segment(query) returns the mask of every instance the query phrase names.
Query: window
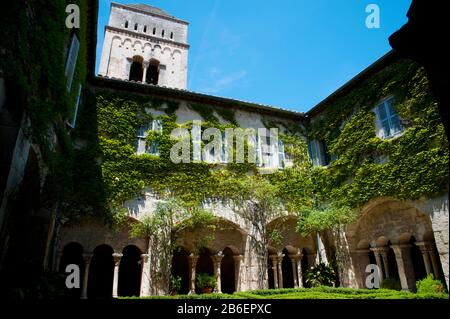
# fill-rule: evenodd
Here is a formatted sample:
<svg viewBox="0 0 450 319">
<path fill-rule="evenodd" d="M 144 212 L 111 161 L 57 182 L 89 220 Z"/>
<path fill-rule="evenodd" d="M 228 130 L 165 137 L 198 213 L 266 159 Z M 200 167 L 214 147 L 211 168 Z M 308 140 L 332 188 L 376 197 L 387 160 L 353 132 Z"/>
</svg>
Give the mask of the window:
<svg viewBox="0 0 450 319">
<path fill-rule="evenodd" d="M 221 150 L 221 154 L 220 158 L 222 163 L 227 163 L 228 159 L 228 134 L 225 130 L 223 133 L 222 131 L 222 139 Z"/>
<path fill-rule="evenodd" d="M 145 34 L 147 31 L 147 26 L 144 26 L 143 31 Z"/>
<path fill-rule="evenodd" d="M 393 97 L 387 99 L 375 107 L 375 112 L 377 120 L 377 135 L 381 138 L 389 138 L 394 137 L 400 134 L 403 130 L 399 117 L 393 107 L 394 99 Z"/>
<path fill-rule="evenodd" d="M 330 159 L 324 142 L 312 139 L 308 141 L 308 149 L 311 161 L 312 161 L 313 166 L 327 166 L 329 163 Z"/>
<path fill-rule="evenodd" d="M 157 85 L 159 81 L 160 62 L 159 61 L 155 59 L 151 59 L 147 70 L 146 79 L 146 83 Z"/>
<path fill-rule="evenodd" d="M 200 125 L 195 123 L 196 122 L 195 120 L 192 129 L 193 152 L 193 160 L 196 161 L 201 161 L 201 127 Z"/>
<path fill-rule="evenodd" d="M 139 24 L 135 23 L 134 28 L 135 32 L 136 31 L 138 30 L 138 25 Z"/>
<path fill-rule="evenodd" d="M 70 46 L 66 60 L 65 69 L 65 74 L 67 78 L 67 90 L 70 92 L 72 84 L 74 74 L 77 60 L 80 44 L 79 40 L 78 39 L 75 34 L 73 34 Z"/>
<path fill-rule="evenodd" d="M 77 114 L 81 98 L 82 86 L 82 84 L 79 84 L 79 85 L 76 102 L 74 106 L 73 112 L 69 123 L 68 124 L 71 128 L 75 128 Z"/>
<path fill-rule="evenodd" d="M 162 30 L 161 36 L 164 37 L 165 33 L 165 30 Z"/>
<path fill-rule="evenodd" d="M 134 81 L 141 82 L 143 78 L 143 65 L 142 67 L 143 58 L 140 56 L 134 56 L 133 59 L 133 61 L 130 68 L 130 72 L 129 79 L 130 81 Z"/>
<path fill-rule="evenodd" d="M 162 126 L 162 122 L 159 120 L 153 120 L 151 124 L 152 125 L 146 124 L 144 125 L 138 130 L 137 135 L 136 150 L 137 154 L 142 154 L 146 153 L 148 154 L 159 155 L 158 144 L 157 142 L 153 142 L 150 146 L 147 146 L 146 140 L 147 136 L 147 132 L 151 129 L 152 131 L 161 132 L 162 132 L 163 127 Z"/>
<path fill-rule="evenodd" d="M 154 36 L 156 33 L 156 28 L 154 26 L 153 30 L 152 34 L 153 33 Z"/>
<path fill-rule="evenodd" d="M 266 135 L 262 135 L 261 132 L 258 132 L 257 139 L 257 147 L 256 151 L 257 155 L 257 166 L 265 168 L 270 168 L 277 167 L 276 160 L 276 156 L 277 156 L 274 143 L 272 145 L 272 139 L 270 134 L 266 129 Z"/>
<path fill-rule="evenodd" d="M 172 31 L 170 34 L 170 39 L 174 39 L 173 38 L 174 35 Z"/>
<path fill-rule="evenodd" d="M 129 23 L 127 20 L 125 23 L 125 28 L 128 28 L 129 24 Z"/>
</svg>

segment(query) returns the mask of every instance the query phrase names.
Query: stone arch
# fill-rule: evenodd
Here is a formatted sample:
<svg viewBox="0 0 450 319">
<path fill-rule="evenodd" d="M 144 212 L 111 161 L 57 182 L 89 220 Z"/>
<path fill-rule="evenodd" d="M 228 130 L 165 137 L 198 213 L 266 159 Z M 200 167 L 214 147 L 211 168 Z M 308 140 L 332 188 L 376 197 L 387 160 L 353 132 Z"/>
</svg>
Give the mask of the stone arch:
<svg viewBox="0 0 450 319">
<path fill-rule="evenodd" d="M 143 51 L 143 46 L 141 41 L 137 40 L 133 43 L 133 46 L 132 46 L 134 50 L 141 52 Z"/>
<path fill-rule="evenodd" d="M 296 230 L 297 220 L 297 216 L 290 215 L 277 218 L 268 223 L 267 227 L 269 231 L 276 230 L 281 237 L 279 240 L 269 239 L 269 246 L 274 247 L 277 252 L 281 252 L 285 247 L 289 250 L 291 254 L 299 253 L 304 247 L 310 253 L 315 253 L 316 249 L 316 242 L 313 235 L 309 235 L 305 237 L 300 235 Z"/>
<path fill-rule="evenodd" d="M 122 251 L 122 256 L 120 261 L 118 283 L 118 296 L 140 296 L 141 273 L 142 269 L 141 262 L 141 256 L 142 252 L 137 246 L 133 245 L 127 245 Z"/>
<path fill-rule="evenodd" d="M 368 263 L 372 263 L 369 253 L 371 250 L 375 254 L 376 263 L 381 271 L 381 278 L 391 277 L 396 279 L 397 273 L 403 289 L 414 290 L 417 275 L 422 273 L 418 250 L 412 245 L 414 244 L 435 246 L 431 222 L 428 216 L 415 207 L 401 201 L 393 199 L 379 199 L 368 204 L 361 209 L 361 214 L 356 223 L 348 227 L 348 239 L 351 249 L 358 251 L 357 255 L 359 267 L 360 286 L 364 288 L 365 268 Z M 370 243 L 370 250 L 364 247 L 368 243 Z"/>
<path fill-rule="evenodd" d="M 130 38 L 127 38 L 123 39 L 123 41 L 122 46 L 126 49 L 130 49 L 132 45 L 132 40 Z"/>
<path fill-rule="evenodd" d="M 114 251 L 110 245 L 103 244 L 96 247 L 94 250 L 89 269 L 88 284 L 87 290 L 88 298 L 97 299 L 108 299 L 112 297 L 113 280 L 114 272 L 114 262 L 113 255 Z"/>
<path fill-rule="evenodd" d="M 162 55 L 169 57 L 171 56 L 171 49 L 168 47 L 164 47 L 164 49 L 162 51 Z"/>
</svg>

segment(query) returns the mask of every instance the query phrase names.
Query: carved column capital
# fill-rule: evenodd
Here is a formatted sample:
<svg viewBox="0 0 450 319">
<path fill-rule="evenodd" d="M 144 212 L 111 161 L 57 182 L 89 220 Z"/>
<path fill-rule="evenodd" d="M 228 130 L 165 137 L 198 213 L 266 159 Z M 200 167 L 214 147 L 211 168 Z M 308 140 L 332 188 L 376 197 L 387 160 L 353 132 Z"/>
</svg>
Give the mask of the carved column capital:
<svg viewBox="0 0 450 319">
<path fill-rule="evenodd" d="M 121 259 L 123 256 L 123 254 L 121 253 L 113 253 L 112 255 L 114 259 L 114 262 L 116 266 L 119 264 L 120 264 Z"/>
</svg>

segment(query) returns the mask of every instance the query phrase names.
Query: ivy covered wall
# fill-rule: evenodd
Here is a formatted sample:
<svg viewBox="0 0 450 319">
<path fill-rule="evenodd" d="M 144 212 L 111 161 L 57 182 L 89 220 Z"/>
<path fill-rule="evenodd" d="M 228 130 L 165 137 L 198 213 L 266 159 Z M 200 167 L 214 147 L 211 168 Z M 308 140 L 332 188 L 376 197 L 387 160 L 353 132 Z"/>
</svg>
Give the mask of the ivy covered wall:
<svg viewBox="0 0 450 319">
<path fill-rule="evenodd" d="M 322 202 L 335 201 L 353 207 L 359 207 L 376 198 L 383 197 L 391 197 L 401 199 L 410 199 L 431 198 L 448 191 L 449 172 L 448 167 L 448 143 L 435 101 L 432 96 L 424 70 L 408 60 L 401 60 L 388 66 L 345 95 L 328 105 L 323 113 L 312 119 L 309 128 L 309 137 L 324 140 L 330 153 L 336 158 L 327 168 L 319 167 L 314 170 L 313 179 L 316 193 Z M 404 130 L 400 137 L 388 139 L 382 139 L 376 136 L 375 114 L 373 110 L 380 101 L 389 96 L 394 96 L 394 107 L 401 119 Z"/>
</svg>

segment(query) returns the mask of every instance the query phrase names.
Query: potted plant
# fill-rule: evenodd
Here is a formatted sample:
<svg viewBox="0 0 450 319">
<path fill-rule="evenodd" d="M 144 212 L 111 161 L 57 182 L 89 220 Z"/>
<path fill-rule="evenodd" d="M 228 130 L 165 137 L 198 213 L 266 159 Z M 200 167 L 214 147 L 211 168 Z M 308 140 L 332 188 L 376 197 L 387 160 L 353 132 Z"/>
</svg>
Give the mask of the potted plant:
<svg viewBox="0 0 450 319">
<path fill-rule="evenodd" d="M 171 278 L 170 285 L 170 294 L 172 295 L 176 295 L 180 291 L 182 282 L 182 278 L 179 276 L 174 276 Z"/>
<path fill-rule="evenodd" d="M 210 275 L 206 273 L 198 273 L 196 277 L 196 281 L 197 287 L 201 288 L 203 293 L 211 293 L 216 284 L 216 280 L 215 277 Z"/>
</svg>

